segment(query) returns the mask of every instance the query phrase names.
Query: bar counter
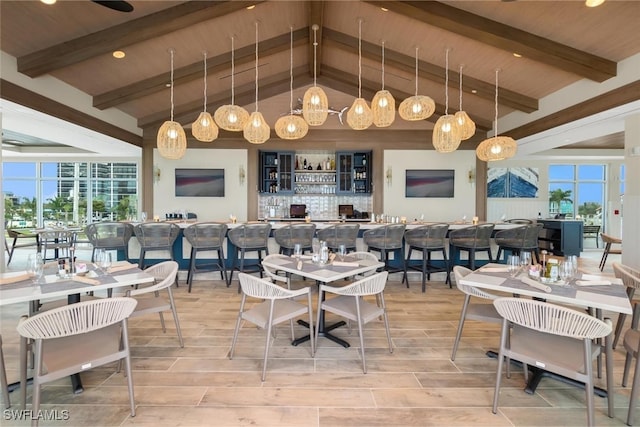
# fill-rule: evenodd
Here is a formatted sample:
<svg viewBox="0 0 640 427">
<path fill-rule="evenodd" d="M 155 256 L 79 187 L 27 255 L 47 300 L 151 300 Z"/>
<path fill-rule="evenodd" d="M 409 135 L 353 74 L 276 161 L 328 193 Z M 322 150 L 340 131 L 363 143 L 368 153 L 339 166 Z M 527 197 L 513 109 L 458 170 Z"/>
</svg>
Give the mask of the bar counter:
<svg viewBox="0 0 640 427">
<path fill-rule="evenodd" d="M 390 224 L 358 219 L 347 219 L 345 220 L 310 220 L 316 225 L 316 229 L 322 229 L 343 222 L 356 222 L 360 224 L 359 236 L 357 240 L 357 251 L 367 251 L 367 246 L 362 240 L 362 233 L 367 230 Z M 191 247 L 181 232 L 173 245 L 173 255 L 181 270 L 187 270 L 189 265 Z M 219 221 L 227 224 L 229 229 L 245 224 L 270 222 L 272 230 L 298 223 L 304 223 L 306 219 L 271 218 L 267 221 L 263 220 L 233 223 L 226 221 Z M 137 263 L 140 251 L 139 243 L 134 235 L 129 242 L 129 260 Z M 228 241 L 224 244 L 226 248 L 225 253 L 227 267 L 231 266 L 231 257 L 235 255 L 235 248 Z M 450 230 L 468 227 L 473 223 L 458 221 L 448 223 Z M 439 222 L 414 221 L 406 223 L 406 228 L 410 229 Z M 173 222 L 183 229 L 197 222 L 192 220 L 169 220 L 165 222 Z M 522 224 L 503 223 L 495 223 L 495 231 L 518 227 Z M 268 243 L 269 253 L 279 253 L 279 247 L 272 236 Z M 146 257 L 150 264 L 161 260 L 153 258 L 154 251 L 148 251 Z M 118 259 L 124 259 L 124 251 L 118 251 Z M 214 258 L 214 252 L 210 252 Z"/>
</svg>

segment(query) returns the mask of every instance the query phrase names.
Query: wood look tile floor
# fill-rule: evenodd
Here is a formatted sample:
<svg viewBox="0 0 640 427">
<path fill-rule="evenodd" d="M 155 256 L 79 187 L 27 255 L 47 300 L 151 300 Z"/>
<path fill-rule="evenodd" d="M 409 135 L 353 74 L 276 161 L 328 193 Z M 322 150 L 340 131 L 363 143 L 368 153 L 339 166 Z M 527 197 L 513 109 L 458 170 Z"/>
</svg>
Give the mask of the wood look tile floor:
<svg viewBox="0 0 640 427">
<path fill-rule="evenodd" d="M 43 387 L 42 409 L 68 410 L 69 419 L 62 421 L 41 421 L 41 426 L 306 426 L 319 427 L 348 426 L 581 426 L 586 424 L 584 391 L 550 379 L 544 379 L 534 395 L 525 394 L 522 370 L 513 367 L 511 379 L 504 379 L 497 415 L 491 411 L 497 361 L 484 355 L 487 350 L 498 349 L 499 326 L 467 321 L 455 363 L 450 357 L 462 302 L 462 293 L 438 280 L 430 282 L 426 293 L 421 293 L 418 276 L 412 276 L 411 288 L 407 289 L 393 274 L 385 290 L 394 352 L 389 354 L 382 321 L 375 321 L 367 325 L 365 339 L 368 374 L 362 373 L 356 329 L 350 336 L 346 327 L 337 329 L 335 334 L 350 342 L 352 347 L 345 349 L 324 338 L 319 339 L 316 357 L 311 358 L 309 342 L 295 347 L 290 344 L 288 324 L 279 326 L 271 347 L 266 382 L 260 380 L 265 333 L 246 323 L 241 330 L 234 360 L 228 358 L 233 330 L 240 301 L 236 279 L 229 289 L 222 281 L 200 276 L 189 294 L 183 278 L 174 293 L 186 346 L 180 349 L 170 314 L 166 316 L 168 331 L 163 333 L 157 316 L 131 319 L 130 327 L 137 412 L 134 418 L 129 416 L 127 387 L 122 373 L 116 373 L 113 364 L 82 373 L 85 392 L 73 395 L 67 378 Z M 620 387 L 624 355 L 620 345 L 615 352 L 615 419 L 606 416 L 606 400 L 596 397 L 596 425 L 625 425 L 630 389 Z M 5 356 L 10 382 L 18 379 L 18 338 L 15 328 L 18 317 L 27 311 L 26 305 L 2 307 L 1 314 Z M 13 421 L 4 411 L 1 426 L 28 425 L 26 421 Z M 583 265 L 595 272 L 599 258 L 583 259 Z M 17 410 L 18 391 L 10 395 Z M 297 337 L 307 332 L 303 327 L 296 326 Z M 433 279 L 444 280 L 444 275 L 434 275 Z M 310 285 L 300 280 L 293 286 Z"/>
</svg>

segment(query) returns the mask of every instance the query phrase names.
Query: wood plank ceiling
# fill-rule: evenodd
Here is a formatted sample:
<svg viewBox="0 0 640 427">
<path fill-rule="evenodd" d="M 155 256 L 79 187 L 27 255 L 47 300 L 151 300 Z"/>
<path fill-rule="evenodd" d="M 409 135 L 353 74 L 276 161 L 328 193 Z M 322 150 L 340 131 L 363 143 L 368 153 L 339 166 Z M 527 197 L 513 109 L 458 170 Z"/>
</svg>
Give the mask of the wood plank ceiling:
<svg viewBox="0 0 640 427">
<path fill-rule="evenodd" d="M 279 116 L 289 111 L 290 61 L 293 57 L 293 104 L 313 82 L 313 24 L 318 24 L 317 83 L 327 90 L 331 107 L 337 110 L 350 105 L 357 93 L 360 67 L 362 96 L 370 100 L 381 87 L 382 43 L 385 48 L 385 87 L 396 97 L 396 105 L 417 91 L 434 99 L 437 113 L 423 123 L 409 123 L 398 118 L 389 130 L 429 130 L 440 115 L 459 110 L 459 66 L 463 66 L 463 108 L 478 125 L 476 141 L 484 139 L 494 120 L 495 70 L 500 68 L 499 116 L 515 111 L 536 112 L 541 98 L 583 79 L 601 84 L 616 75 L 618 62 L 640 52 L 640 4 L 633 1 L 609 1 L 599 8 L 587 8 L 582 1 L 550 2 L 526 1 L 201 1 L 194 2 L 132 1 L 133 13 L 116 12 L 88 1 L 59 1 L 51 7 L 36 1 L 0 1 L 1 50 L 17 58 L 18 72 L 35 79 L 53 76 L 90 95 L 96 109 L 116 108 L 135 117 L 144 131 L 153 132 L 170 116 L 169 77 L 169 47 L 175 49 L 175 119 L 188 126 L 203 109 L 203 52 L 207 51 L 207 108 L 210 112 L 231 101 L 231 36 L 235 44 L 235 103 L 255 110 L 255 25 L 258 21 L 259 43 L 258 78 L 258 107 L 272 127 Z M 640 98 L 640 87 L 637 82 L 622 93 L 611 93 L 605 107 Z M 518 138 L 545 130 L 550 126 L 541 119 L 525 128 L 513 130 Z M 350 129 L 333 117 L 321 129 Z M 448 98 L 445 89 L 445 51 L 449 48 Z M 120 60 L 111 57 L 114 50 L 124 50 L 126 57 Z M 577 119 L 582 114 L 578 108 L 562 119 Z M 608 138 L 605 145 L 614 147 L 620 144 L 619 138 Z M 358 41 L 358 22 L 362 18 L 362 41 Z M 294 49 L 290 51 L 290 29 L 293 29 Z M 417 51 L 419 79 L 415 81 Z M 362 59 L 359 68 L 358 49 L 360 44 Z"/>
</svg>

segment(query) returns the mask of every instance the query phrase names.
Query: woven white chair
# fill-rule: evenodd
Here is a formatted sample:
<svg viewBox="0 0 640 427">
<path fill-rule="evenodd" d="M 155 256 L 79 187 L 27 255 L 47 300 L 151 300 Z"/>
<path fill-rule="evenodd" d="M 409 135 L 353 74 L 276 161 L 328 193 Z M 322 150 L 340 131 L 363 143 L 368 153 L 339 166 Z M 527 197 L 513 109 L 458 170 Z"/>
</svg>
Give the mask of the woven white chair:
<svg viewBox="0 0 640 427">
<path fill-rule="evenodd" d="M 171 311 L 173 316 L 180 347 L 184 347 L 179 320 L 171 287 L 171 285 L 175 282 L 178 271 L 178 263 L 174 261 L 164 261 L 146 268 L 145 272 L 155 277 L 155 283 L 149 286 L 141 287 L 127 291 L 126 295 L 134 298 L 139 302 L 131 317 L 137 317 L 152 313 L 158 313 L 160 317 L 163 332 L 166 333 L 166 329 L 164 319 L 163 312 L 167 311 Z M 167 291 L 168 299 L 161 295 L 161 291 Z"/>
<path fill-rule="evenodd" d="M 607 388 L 608 392 L 608 415 L 613 418 L 613 364 L 610 334 L 612 330 L 610 319 L 603 321 L 582 312 L 545 302 L 520 298 L 497 298 L 493 303 L 503 320 L 493 405 L 493 414 L 497 411 L 503 365 L 511 358 L 522 361 L 526 380 L 528 374 L 527 365 L 532 365 L 569 378 L 584 383 L 587 403 L 588 425 L 594 426 L 593 377 L 593 362 L 602 351 L 602 345 L 592 345 L 592 340 L 605 338 Z"/>
<path fill-rule="evenodd" d="M 2 338 L 0 335 L 0 386 L 2 389 L 0 393 L 2 396 L 5 408 L 9 408 L 11 405 L 8 387 L 6 372 L 4 361 L 4 357 L 2 347 Z"/>
<path fill-rule="evenodd" d="M 454 361 L 456 356 L 464 325 L 466 319 L 494 323 L 502 323 L 502 318 L 498 313 L 493 305 L 489 303 L 471 303 L 471 298 L 474 297 L 494 301 L 498 296 L 486 292 L 475 287 L 461 284 L 461 279 L 473 271 L 463 266 L 454 266 L 453 269 L 457 288 L 466 295 L 462 307 L 457 332 L 452 351 L 451 360 Z"/>
<path fill-rule="evenodd" d="M 26 356 L 27 340 L 33 340 L 35 349 L 35 365 L 33 377 L 32 413 L 37 414 L 40 407 L 41 385 L 67 376 L 116 361 L 124 360 L 130 401 L 130 415 L 135 417 L 135 405 L 127 326 L 127 319 L 136 307 L 136 300 L 124 297 L 116 297 L 77 303 L 50 310 L 31 317 L 23 317 L 16 328 L 21 337 L 21 356 Z M 26 401 L 27 357 L 21 357 L 20 366 L 21 394 L 23 409 Z M 38 426 L 38 417 L 33 417 L 32 426 Z"/>
<path fill-rule="evenodd" d="M 233 359 L 238 333 L 243 319 L 266 330 L 264 357 L 261 381 L 265 381 L 268 357 L 273 327 L 283 322 L 288 321 L 292 322 L 294 318 L 308 314 L 310 332 L 313 328 L 311 293 L 309 287 L 297 290 L 289 290 L 272 283 L 268 280 L 240 272 L 239 279 L 242 297 L 236 325 L 233 336 L 229 358 Z M 256 298 L 264 300 L 246 309 L 247 297 Z M 307 305 L 301 304 L 292 299 L 302 295 L 307 295 Z M 315 354 L 315 342 L 311 333 L 311 355 Z M 292 326 L 292 340 L 295 339 Z"/>
<path fill-rule="evenodd" d="M 614 262 L 612 266 L 616 277 L 621 279 L 623 283 L 626 287 L 626 291 L 630 301 L 632 302 L 636 289 L 640 288 L 640 271 L 622 264 Z M 618 319 L 616 325 L 612 347 L 615 349 L 622 331 L 626 317 L 626 314 L 618 314 Z"/>
<path fill-rule="evenodd" d="M 633 315 L 631 324 L 631 328 L 626 331 L 624 335 L 623 342 L 626 351 L 626 355 L 622 381 L 622 386 L 626 387 L 633 357 L 636 359 L 635 369 L 627 419 L 627 425 L 633 425 L 633 416 L 636 405 L 637 397 L 640 386 L 640 331 L 638 326 L 640 318 L 640 305 L 637 301 L 633 306 Z M 626 275 L 631 275 L 627 270 L 638 273 L 638 271 L 629 267 L 617 264 L 625 270 L 619 270 Z M 614 262 L 613 266 L 615 272 L 616 266 Z M 630 299 L 633 295 L 633 292 L 630 292 Z M 627 290 L 636 289 L 627 287 Z M 636 284 L 639 279 L 635 277 Z M 627 282 L 623 279 L 624 283 L 628 286 Z M 620 324 L 620 317 L 618 321 L 618 327 Z M 618 272 L 615 276 L 619 277 Z M 617 327 L 615 332 L 618 333 Z"/>
<path fill-rule="evenodd" d="M 268 279 L 275 283 L 279 283 L 286 284 L 287 289 L 291 289 L 290 282 L 290 274 L 282 275 L 277 274 L 277 270 L 272 269 L 266 266 L 262 263 L 262 267 L 265 275 Z M 265 257 L 262 262 L 268 261 L 277 258 L 289 258 L 288 256 L 279 254 L 270 254 Z"/>
<path fill-rule="evenodd" d="M 382 315 L 386 331 L 390 353 L 393 352 L 386 309 L 383 292 L 388 278 L 388 272 L 384 271 L 364 278 L 344 287 L 334 287 L 320 284 L 318 300 L 317 324 L 319 324 L 322 311 L 334 313 L 358 324 L 362 361 L 363 373 L 367 372 L 365 357 L 363 326 Z M 364 296 L 379 296 L 380 307 L 365 300 Z M 336 297 L 325 299 L 325 293 L 336 294 Z M 317 341 L 319 331 L 316 328 L 315 335 Z"/>
</svg>

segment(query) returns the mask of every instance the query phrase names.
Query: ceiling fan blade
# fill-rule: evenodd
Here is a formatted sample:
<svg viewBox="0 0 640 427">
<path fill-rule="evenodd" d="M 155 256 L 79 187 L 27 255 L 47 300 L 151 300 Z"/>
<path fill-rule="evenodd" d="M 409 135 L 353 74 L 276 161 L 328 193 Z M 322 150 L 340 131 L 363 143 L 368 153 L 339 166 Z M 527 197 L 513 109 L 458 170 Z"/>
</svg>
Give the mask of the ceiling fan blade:
<svg viewBox="0 0 640 427">
<path fill-rule="evenodd" d="M 126 1 L 122 0 L 108 1 L 110 0 L 92 0 L 93 2 L 98 4 L 116 11 L 125 12 L 130 12 L 134 9 L 132 5 Z"/>
</svg>

